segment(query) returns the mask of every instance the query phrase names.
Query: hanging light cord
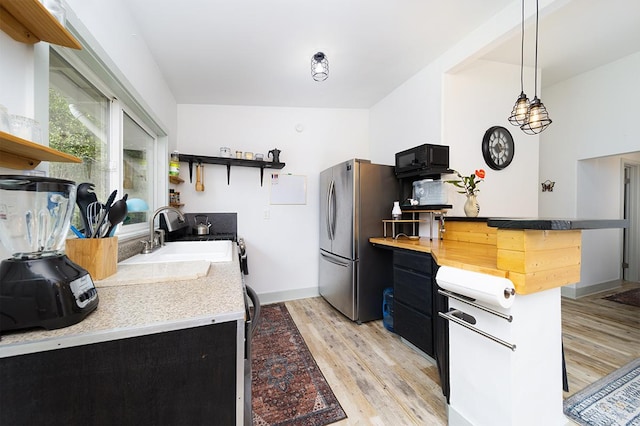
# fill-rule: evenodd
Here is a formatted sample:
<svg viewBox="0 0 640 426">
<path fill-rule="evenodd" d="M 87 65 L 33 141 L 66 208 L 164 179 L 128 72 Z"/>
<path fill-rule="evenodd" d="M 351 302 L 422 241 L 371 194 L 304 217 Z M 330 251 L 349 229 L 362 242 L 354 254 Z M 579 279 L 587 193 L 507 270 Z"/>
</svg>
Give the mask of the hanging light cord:
<svg viewBox="0 0 640 426">
<path fill-rule="evenodd" d="M 537 81 L 538 59 L 538 17 L 539 13 L 538 4 L 538 0 L 536 0 L 536 23 L 535 44 L 535 57 L 534 90 L 534 98 L 537 97 Z"/>
<path fill-rule="evenodd" d="M 522 0 L 522 8 L 521 12 L 522 16 L 521 19 L 522 24 L 521 31 L 521 92 L 524 93 L 523 73 L 524 53 L 524 29 L 525 25 L 524 20 L 525 15 L 524 14 L 524 4 L 525 0 Z"/>
</svg>

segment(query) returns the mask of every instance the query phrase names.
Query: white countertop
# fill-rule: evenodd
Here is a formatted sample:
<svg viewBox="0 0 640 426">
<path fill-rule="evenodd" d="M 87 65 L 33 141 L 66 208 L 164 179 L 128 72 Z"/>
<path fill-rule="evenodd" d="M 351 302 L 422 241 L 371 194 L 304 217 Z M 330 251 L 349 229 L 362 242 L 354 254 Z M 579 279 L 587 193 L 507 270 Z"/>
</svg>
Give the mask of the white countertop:
<svg viewBox="0 0 640 426">
<path fill-rule="evenodd" d="M 238 260 L 229 262 L 211 263 L 207 271 L 206 265 L 196 262 L 176 262 L 167 267 L 148 265 L 118 265 L 119 273 L 107 279 L 95 283 L 100 301 L 97 309 L 78 324 L 55 330 L 36 329 L 28 331 L 8 332 L 0 337 L 0 358 L 4 357 L 138 336 L 229 321 L 244 320 L 245 310 L 243 287 Z M 234 260 L 238 256 L 234 250 Z M 199 273 L 203 276 L 194 279 Z M 181 270 L 185 271 L 184 275 L 180 275 Z M 135 281 L 136 276 L 141 278 Z"/>
</svg>

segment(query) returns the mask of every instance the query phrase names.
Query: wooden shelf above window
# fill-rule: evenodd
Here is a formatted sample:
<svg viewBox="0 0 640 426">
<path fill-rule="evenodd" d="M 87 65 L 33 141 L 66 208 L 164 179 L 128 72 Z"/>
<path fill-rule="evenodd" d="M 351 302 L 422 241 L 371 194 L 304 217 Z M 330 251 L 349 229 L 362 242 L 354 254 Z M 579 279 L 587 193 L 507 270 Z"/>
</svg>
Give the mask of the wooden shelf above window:
<svg viewBox="0 0 640 426">
<path fill-rule="evenodd" d="M 79 158 L 33 142 L 25 140 L 5 132 L 0 131 L 0 166 L 15 169 L 31 170 L 38 166 L 41 161 L 64 162 L 80 163 L 83 161 Z"/>
<path fill-rule="evenodd" d="M 23 43 L 34 44 L 42 41 L 66 47 L 77 49 L 81 49 L 81 45 L 62 24 L 60 24 L 46 8 L 37 0 L 0 0 L 0 28 L 11 37 L 15 40 Z"/>
</svg>

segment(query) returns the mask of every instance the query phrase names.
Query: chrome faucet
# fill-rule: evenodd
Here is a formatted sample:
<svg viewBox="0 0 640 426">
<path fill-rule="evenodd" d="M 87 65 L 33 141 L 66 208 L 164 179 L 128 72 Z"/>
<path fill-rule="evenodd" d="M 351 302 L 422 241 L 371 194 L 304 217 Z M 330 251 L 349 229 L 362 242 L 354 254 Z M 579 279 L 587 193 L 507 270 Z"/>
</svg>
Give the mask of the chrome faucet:
<svg viewBox="0 0 640 426">
<path fill-rule="evenodd" d="M 163 211 L 168 210 L 174 211 L 178 216 L 180 222 L 182 223 L 186 220 L 183 214 L 177 209 L 171 206 L 164 206 L 159 208 L 155 211 L 150 219 L 149 226 L 149 240 L 142 240 L 143 246 L 142 253 L 147 254 L 152 252 L 158 247 L 164 244 L 164 232 L 161 232 L 160 238 L 160 242 L 156 244 L 156 240 L 155 233 L 156 233 L 154 224 L 156 219 L 157 215 Z"/>
</svg>

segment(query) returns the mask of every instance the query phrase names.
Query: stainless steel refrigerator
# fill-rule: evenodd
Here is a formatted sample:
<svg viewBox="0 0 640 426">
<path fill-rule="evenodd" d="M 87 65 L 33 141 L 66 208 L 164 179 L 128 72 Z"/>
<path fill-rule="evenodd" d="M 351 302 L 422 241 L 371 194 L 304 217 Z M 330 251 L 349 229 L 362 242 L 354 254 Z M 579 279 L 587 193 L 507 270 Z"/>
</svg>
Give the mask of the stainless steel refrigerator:
<svg viewBox="0 0 640 426">
<path fill-rule="evenodd" d="M 398 183 L 392 166 L 373 164 L 368 160 L 352 159 L 329 168 L 320 174 L 320 237 L 319 292 L 329 303 L 353 321 L 362 322 L 382 318 L 382 306 L 383 290 L 393 285 L 392 274 L 392 251 L 374 247 L 367 239 L 384 234 L 382 219 L 390 219 L 393 202 L 398 195 Z"/>
</svg>

